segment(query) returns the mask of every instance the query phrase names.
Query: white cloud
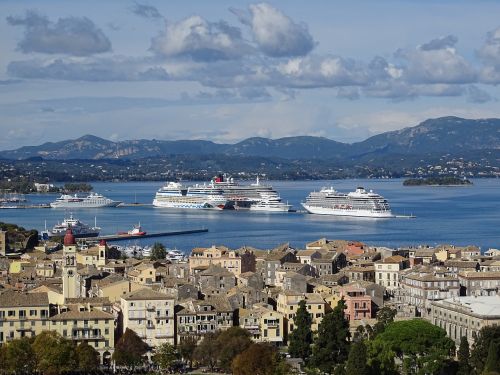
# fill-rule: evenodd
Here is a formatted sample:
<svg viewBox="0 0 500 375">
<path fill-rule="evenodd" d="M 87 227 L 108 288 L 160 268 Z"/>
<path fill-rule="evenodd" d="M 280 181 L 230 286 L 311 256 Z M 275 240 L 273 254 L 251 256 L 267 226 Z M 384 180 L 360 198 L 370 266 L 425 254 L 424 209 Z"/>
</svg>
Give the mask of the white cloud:
<svg viewBox="0 0 500 375">
<path fill-rule="evenodd" d="M 315 42 L 310 34 L 306 25 L 296 23 L 282 12 L 266 3 L 250 4 L 250 16 L 239 10 L 232 10 L 240 19 L 244 23 L 250 26 L 253 34 L 254 39 L 261 51 L 267 55 L 273 57 L 281 57 L 302 56 L 306 55 L 314 48 Z"/>
<path fill-rule="evenodd" d="M 240 28 L 232 27 L 223 21 L 215 22 L 210 22 L 199 16 L 191 16 L 181 21 L 173 23 L 166 22 L 165 30 L 159 35 L 153 39 L 151 49 L 158 54 L 168 57 L 189 57 L 197 61 L 212 61 L 233 59 L 237 59 L 250 52 L 251 48 L 242 38 Z"/>
</svg>

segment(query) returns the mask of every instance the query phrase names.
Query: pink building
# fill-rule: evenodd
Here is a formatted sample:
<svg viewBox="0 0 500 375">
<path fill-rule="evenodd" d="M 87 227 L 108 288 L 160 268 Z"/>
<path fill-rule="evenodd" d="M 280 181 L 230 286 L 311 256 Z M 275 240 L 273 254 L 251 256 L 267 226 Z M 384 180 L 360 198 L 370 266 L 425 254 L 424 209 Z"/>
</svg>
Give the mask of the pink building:
<svg viewBox="0 0 500 375">
<path fill-rule="evenodd" d="M 354 320 L 367 319 L 372 318 L 372 297 L 366 294 L 366 289 L 358 286 L 348 286 L 343 288 L 341 294 L 345 301 L 347 307 L 345 311 L 345 315 L 348 320 Z"/>
</svg>

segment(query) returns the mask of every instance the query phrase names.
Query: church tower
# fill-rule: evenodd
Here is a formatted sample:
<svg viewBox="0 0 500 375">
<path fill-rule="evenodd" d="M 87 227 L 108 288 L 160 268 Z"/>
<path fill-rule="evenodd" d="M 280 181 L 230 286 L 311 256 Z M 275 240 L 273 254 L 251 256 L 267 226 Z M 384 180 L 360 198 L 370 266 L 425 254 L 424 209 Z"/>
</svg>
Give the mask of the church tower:
<svg viewBox="0 0 500 375">
<path fill-rule="evenodd" d="M 67 298 L 75 298 L 79 297 L 79 287 L 77 277 L 76 250 L 76 245 L 75 238 L 70 228 L 66 232 L 64 239 L 63 256 L 62 278 L 63 288 L 63 294 L 65 302 Z"/>
<path fill-rule="evenodd" d="M 105 266 L 107 261 L 107 254 L 108 250 L 106 241 L 103 239 L 101 239 L 98 248 L 98 255 L 97 266 L 100 267 Z"/>
</svg>

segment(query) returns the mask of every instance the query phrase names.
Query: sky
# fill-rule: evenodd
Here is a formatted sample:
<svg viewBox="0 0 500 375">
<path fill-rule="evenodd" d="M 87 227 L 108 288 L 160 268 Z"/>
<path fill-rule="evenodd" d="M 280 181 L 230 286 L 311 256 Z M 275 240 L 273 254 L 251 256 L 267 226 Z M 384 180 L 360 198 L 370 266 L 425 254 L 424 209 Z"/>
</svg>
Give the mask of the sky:
<svg viewBox="0 0 500 375">
<path fill-rule="evenodd" d="M 133 1 L 1 0 L 0 5 L 0 150 L 76 138 L 88 133 L 115 141 L 130 139 L 206 139 L 224 143 L 234 143 L 253 136 L 276 138 L 300 135 L 322 136 L 344 142 L 355 142 L 379 133 L 416 125 L 425 119 L 451 115 L 469 118 L 500 117 L 500 1 L 461 0 L 271 1 L 265 2 L 192 0 L 188 1 Z"/>
</svg>

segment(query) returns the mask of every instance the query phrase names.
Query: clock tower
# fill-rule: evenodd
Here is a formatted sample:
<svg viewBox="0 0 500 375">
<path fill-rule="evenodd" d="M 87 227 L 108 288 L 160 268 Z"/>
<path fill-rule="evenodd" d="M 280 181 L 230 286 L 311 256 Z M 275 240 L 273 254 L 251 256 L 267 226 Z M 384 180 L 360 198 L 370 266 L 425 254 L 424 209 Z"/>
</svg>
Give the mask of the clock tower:
<svg viewBox="0 0 500 375">
<path fill-rule="evenodd" d="M 63 292 L 65 302 L 67 298 L 75 298 L 79 297 L 79 287 L 77 277 L 76 252 L 76 245 L 75 238 L 73 234 L 71 229 L 67 229 L 66 233 L 64 237 L 62 276 Z"/>
</svg>

